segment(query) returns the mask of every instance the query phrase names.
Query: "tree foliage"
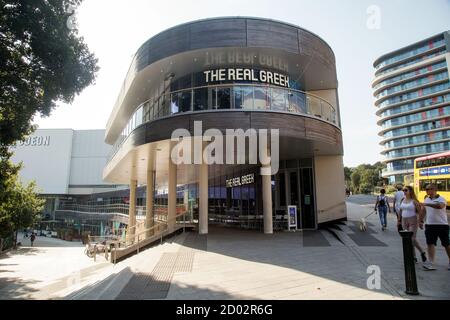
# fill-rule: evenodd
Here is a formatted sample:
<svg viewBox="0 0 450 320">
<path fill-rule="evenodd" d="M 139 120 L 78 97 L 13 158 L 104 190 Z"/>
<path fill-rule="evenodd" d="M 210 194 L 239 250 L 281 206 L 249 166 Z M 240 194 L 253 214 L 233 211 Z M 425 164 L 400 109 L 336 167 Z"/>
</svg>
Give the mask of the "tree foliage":
<svg viewBox="0 0 450 320">
<path fill-rule="evenodd" d="M 69 28 L 68 20 L 74 12 L 65 12 L 69 8 L 76 8 L 82 0 L 0 0 L 0 194 L 5 187 L 4 184 L 8 176 L 17 172 L 18 168 L 7 161 L 12 156 L 8 148 L 17 141 L 22 140 L 33 131 L 32 120 L 36 113 L 48 117 L 58 101 L 69 103 L 86 87 L 93 83 L 98 70 L 97 60 L 74 28 Z"/>
<path fill-rule="evenodd" d="M 0 237 L 6 237 L 15 234 L 15 242 L 17 239 L 17 231 L 29 227 L 33 225 L 39 217 L 39 213 L 42 211 L 45 201 L 39 197 L 36 191 L 36 186 L 35 182 L 31 182 L 24 186 L 19 180 L 17 174 L 10 176 L 6 184 L 7 186 L 7 195 L 6 197 L 7 201 L 0 202 Z"/>
<path fill-rule="evenodd" d="M 82 37 L 78 35 L 73 15 L 74 9 L 80 5 L 83 0 L 0 0 L 0 205 L 3 209 L 0 224 L 0 232 L 9 232 L 11 227 L 15 228 L 23 222 L 28 225 L 29 210 L 35 205 L 22 207 L 24 211 L 16 211 L 12 217 L 12 203 L 20 206 L 22 197 L 31 203 L 32 199 L 27 193 L 31 194 L 32 186 L 28 185 L 22 190 L 16 176 L 21 166 L 12 164 L 10 147 L 19 140 L 23 140 L 33 131 L 32 120 L 35 115 L 49 116 L 58 101 L 69 103 L 85 88 L 94 82 L 98 70 L 96 57 L 89 51 Z"/>
<path fill-rule="evenodd" d="M 373 165 L 367 164 L 362 164 L 354 168 L 344 167 L 344 173 L 345 177 L 347 186 L 351 188 L 354 193 L 368 193 L 374 190 L 374 187 L 379 186 L 385 186 L 386 180 L 381 177 L 382 170 L 386 168 L 384 164 L 380 162 L 378 162 Z"/>
</svg>

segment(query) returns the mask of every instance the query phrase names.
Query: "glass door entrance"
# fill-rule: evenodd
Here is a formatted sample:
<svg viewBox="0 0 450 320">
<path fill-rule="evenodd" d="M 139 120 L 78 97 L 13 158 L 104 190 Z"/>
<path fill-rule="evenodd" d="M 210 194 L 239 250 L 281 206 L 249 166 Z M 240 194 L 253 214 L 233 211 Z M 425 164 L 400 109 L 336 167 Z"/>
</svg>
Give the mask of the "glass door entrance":
<svg viewBox="0 0 450 320">
<path fill-rule="evenodd" d="M 301 175 L 300 179 L 301 199 L 301 219 L 302 229 L 316 229 L 316 223 L 314 201 L 313 172 L 312 168 L 301 168 L 300 171 Z"/>
<path fill-rule="evenodd" d="M 312 168 L 284 169 L 280 171 L 276 180 L 277 181 L 276 188 L 277 199 L 276 206 L 276 212 L 287 214 L 287 210 L 288 206 L 297 206 L 297 229 L 316 229 L 316 224 L 313 179 L 313 172 Z"/>
</svg>

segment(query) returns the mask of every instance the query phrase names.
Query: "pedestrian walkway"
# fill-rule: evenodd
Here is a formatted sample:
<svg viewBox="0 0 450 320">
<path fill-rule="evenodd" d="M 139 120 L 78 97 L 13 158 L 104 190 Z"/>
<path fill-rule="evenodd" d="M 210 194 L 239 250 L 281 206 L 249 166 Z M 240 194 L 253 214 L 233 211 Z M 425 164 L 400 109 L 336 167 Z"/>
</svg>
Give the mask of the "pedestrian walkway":
<svg viewBox="0 0 450 320">
<path fill-rule="evenodd" d="M 368 231 L 362 233 L 358 228 L 358 221 L 373 209 L 363 204 L 347 203 L 349 221 L 336 225 L 328 230 L 301 232 L 284 232 L 267 235 L 254 231 L 210 226 L 210 233 L 204 237 L 192 232 L 181 234 L 162 244 L 146 250 L 115 265 L 98 260 L 96 264 L 88 259 L 85 265 L 81 247 L 65 248 L 68 252 L 78 249 L 77 262 L 72 262 L 80 271 L 74 284 L 70 283 L 71 272 L 53 274 L 50 278 L 43 266 L 59 260 L 49 251 L 40 252 L 35 256 L 12 255 L 0 261 L 2 271 L 5 264 L 28 264 L 29 275 L 22 266 L 14 281 L 16 290 L 0 290 L 1 297 L 14 298 L 93 299 L 187 299 L 191 300 L 214 299 L 338 299 L 342 300 L 361 299 L 450 299 L 450 273 L 447 269 L 447 260 L 442 248 L 437 248 L 437 271 L 431 272 L 422 270 L 421 265 L 417 265 L 417 277 L 420 296 L 407 296 L 405 292 L 402 245 L 396 228 L 395 215 L 388 215 L 388 231 L 382 231 L 376 214 L 368 218 Z M 381 273 L 379 279 L 380 288 L 368 289 L 368 280 L 373 273 L 373 267 L 378 267 Z M 423 232 L 418 233 L 419 242 L 425 243 Z M 7 273 L 0 272 L 0 283 Z M 40 284 L 29 284 L 22 281 L 36 281 Z M 36 264 L 43 269 L 34 272 Z M 33 291 L 31 295 L 24 294 L 28 289 Z"/>
</svg>

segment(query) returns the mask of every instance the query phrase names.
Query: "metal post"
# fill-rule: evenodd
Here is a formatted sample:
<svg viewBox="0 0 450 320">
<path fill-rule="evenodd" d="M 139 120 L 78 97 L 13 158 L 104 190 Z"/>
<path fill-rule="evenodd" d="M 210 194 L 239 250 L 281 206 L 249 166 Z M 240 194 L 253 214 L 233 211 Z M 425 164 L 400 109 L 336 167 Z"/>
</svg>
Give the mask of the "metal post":
<svg viewBox="0 0 450 320">
<path fill-rule="evenodd" d="M 413 232 L 409 231 L 399 231 L 402 238 L 403 247 L 404 265 L 405 272 L 406 294 L 411 295 L 419 295 L 416 276 L 415 268 L 414 253 L 414 249 L 412 241 Z"/>
<path fill-rule="evenodd" d="M 108 262 L 108 244 L 109 243 L 105 242 L 105 258 Z"/>
<path fill-rule="evenodd" d="M 137 254 L 139 254 L 139 239 L 140 241 L 139 237 L 140 238 L 138 233 L 137 238 Z"/>
</svg>

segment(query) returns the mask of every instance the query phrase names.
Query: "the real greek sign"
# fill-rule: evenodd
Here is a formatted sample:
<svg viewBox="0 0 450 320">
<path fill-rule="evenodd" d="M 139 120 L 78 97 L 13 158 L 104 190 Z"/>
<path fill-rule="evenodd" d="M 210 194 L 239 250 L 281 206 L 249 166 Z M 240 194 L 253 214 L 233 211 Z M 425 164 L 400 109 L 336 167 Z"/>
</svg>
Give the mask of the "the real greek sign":
<svg viewBox="0 0 450 320">
<path fill-rule="evenodd" d="M 250 174 L 239 177 L 238 177 L 226 180 L 226 187 L 229 188 L 250 184 L 254 183 L 254 174 Z"/>
<path fill-rule="evenodd" d="M 283 74 L 278 73 L 264 70 L 259 70 L 244 68 L 231 68 L 227 69 L 220 69 L 208 70 L 204 71 L 205 79 L 206 83 L 218 82 L 223 81 L 249 81 L 258 82 L 280 86 L 288 88 L 290 87 L 289 82 L 289 77 Z"/>
</svg>

